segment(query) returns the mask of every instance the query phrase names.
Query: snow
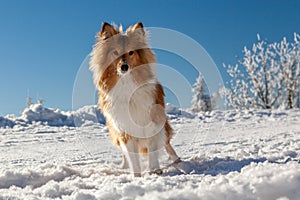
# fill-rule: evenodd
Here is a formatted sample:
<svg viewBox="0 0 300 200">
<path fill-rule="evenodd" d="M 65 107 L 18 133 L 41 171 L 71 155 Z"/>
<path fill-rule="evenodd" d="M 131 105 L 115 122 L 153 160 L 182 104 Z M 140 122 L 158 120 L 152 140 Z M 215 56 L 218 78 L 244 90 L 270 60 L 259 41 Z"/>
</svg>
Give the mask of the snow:
<svg viewBox="0 0 300 200">
<path fill-rule="evenodd" d="M 188 112 L 182 109 L 178 108 L 175 106 L 169 103 L 166 103 L 166 106 L 165 111 L 171 119 L 173 118 L 182 117 L 189 118 L 191 119 L 195 117 L 194 114 Z"/>
<path fill-rule="evenodd" d="M 12 127 L 16 124 L 10 120 L 0 116 L 0 127 Z"/>
<path fill-rule="evenodd" d="M 300 110 L 235 110 L 204 112 L 196 115 L 168 104 L 166 109 L 176 134 L 171 142 L 183 161 L 177 165 L 172 165 L 168 160 L 165 151 L 161 150 L 160 160 L 163 168 L 163 174 L 159 176 L 145 174 L 140 178 L 133 178 L 127 169 L 120 169 L 121 157 L 119 150 L 111 144 L 103 116 L 97 110 L 95 106 L 86 106 L 78 110 L 65 112 L 58 109 L 45 108 L 34 104 L 23 112 L 21 117 L 10 116 L 0 117 L 0 199 L 124 199 L 258 199 L 300 199 Z M 76 122 L 70 123 L 71 119 L 79 120 Z"/>
<path fill-rule="evenodd" d="M 29 124 L 38 123 L 45 125 L 54 126 L 83 126 L 92 123 L 96 123 L 105 124 L 105 120 L 104 117 L 98 108 L 94 105 L 90 105 L 77 109 L 79 110 L 64 112 L 59 109 L 49 108 L 44 107 L 41 103 L 35 103 L 37 104 L 32 104 L 27 108 L 25 108 L 20 117 L 15 117 L 14 115 L 10 115 L 3 117 L 0 116 L 0 127 L 12 127 L 16 125 L 24 126 L 28 126 Z"/>
<path fill-rule="evenodd" d="M 68 115 L 70 115 L 73 117 L 76 126 L 81 126 L 88 123 L 98 123 L 105 124 L 105 119 L 104 117 L 97 107 L 98 106 L 85 106 L 81 108 L 74 112 L 70 112 L 72 113 Z"/>
<path fill-rule="evenodd" d="M 97 123 L 105 124 L 105 119 L 103 115 L 96 105 L 88 105 L 78 109 L 79 110 L 63 112 L 59 109 L 49 108 L 44 107 L 41 103 L 35 103 L 37 104 L 32 104 L 27 108 L 24 109 L 20 117 L 16 117 L 13 115 L 8 115 L 4 117 L 0 117 L 0 127 L 9 127 L 11 128 L 16 125 L 24 126 L 28 126 L 29 124 L 38 123 L 51 126 L 68 126 L 73 127 L 84 126 Z M 194 115 L 190 113 L 178 108 L 171 104 L 167 103 L 166 106 L 166 113 L 171 116 L 176 117 L 180 116 L 193 119 Z"/>
<path fill-rule="evenodd" d="M 68 116 L 64 114 L 58 109 L 51 109 L 43 107 L 42 104 L 36 103 L 38 104 L 34 104 L 30 105 L 30 107 L 25 109 L 22 113 L 21 119 L 28 123 L 36 122 L 38 121 L 43 122 L 51 126 L 56 126 L 71 125 L 73 124 L 73 120 L 68 117 Z"/>
</svg>

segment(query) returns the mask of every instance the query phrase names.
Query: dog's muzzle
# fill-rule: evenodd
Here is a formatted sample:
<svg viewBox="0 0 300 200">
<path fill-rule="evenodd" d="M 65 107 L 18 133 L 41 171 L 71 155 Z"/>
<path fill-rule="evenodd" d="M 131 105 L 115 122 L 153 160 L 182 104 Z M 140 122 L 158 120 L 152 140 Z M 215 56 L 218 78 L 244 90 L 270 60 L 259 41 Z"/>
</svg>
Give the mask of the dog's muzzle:
<svg viewBox="0 0 300 200">
<path fill-rule="evenodd" d="M 128 71 L 129 67 L 127 63 L 125 62 L 123 62 L 121 66 L 121 71 L 122 73 L 126 73 Z"/>
</svg>

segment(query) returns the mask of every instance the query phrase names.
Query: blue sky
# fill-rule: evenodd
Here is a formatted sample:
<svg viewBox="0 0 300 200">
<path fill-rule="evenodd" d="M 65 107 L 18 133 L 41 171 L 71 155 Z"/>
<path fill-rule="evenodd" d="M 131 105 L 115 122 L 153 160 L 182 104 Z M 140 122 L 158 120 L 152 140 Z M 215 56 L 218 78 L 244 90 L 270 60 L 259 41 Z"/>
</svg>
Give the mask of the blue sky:
<svg viewBox="0 0 300 200">
<path fill-rule="evenodd" d="M 69 111 L 72 107 L 72 93 L 73 85 L 77 71 L 81 63 L 89 53 L 95 40 L 94 36 L 99 29 L 103 21 L 119 23 L 126 27 L 139 21 L 143 22 L 146 27 L 163 27 L 179 31 L 191 37 L 204 47 L 216 63 L 225 79 L 227 78 L 221 63 L 231 64 L 235 63 L 244 46 L 249 46 L 256 41 L 256 34 L 260 34 L 262 39 L 266 39 L 271 42 L 280 40 L 285 36 L 291 40 L 294 32 L 300 33 L 300 2 L 295 0 L 285 1 L 274 0 L 264 1 L 196 1 L 173 1 L 169 0 L 163 1 L 117 1 L 113 0 L 109 1 L 49 0 L 42 1 L 38 0 L 8 0 L 4 1 L 0 0 L 0 110 L 0 115 L 11 113 L 18 114 L 25 107 L 28 90 L 33 99 L 38 97 L 43 98 L 46 106 L 59 108 Z M 186 65 L 186 61 L 163 52 L 158 52 L 158 62 L 179 68 Z M 191 68 L 187 68 L 186 73 L 191 82 L 197 75 Z"/>
</svg>

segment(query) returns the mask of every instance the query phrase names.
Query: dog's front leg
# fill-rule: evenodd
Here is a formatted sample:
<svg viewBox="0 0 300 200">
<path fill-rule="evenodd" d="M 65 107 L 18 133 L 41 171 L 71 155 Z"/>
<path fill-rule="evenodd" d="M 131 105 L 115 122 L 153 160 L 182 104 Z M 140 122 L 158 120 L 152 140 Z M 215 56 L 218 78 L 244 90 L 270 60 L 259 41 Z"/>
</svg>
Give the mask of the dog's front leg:
<svg viewBox="0 0 300 200">
<path fill-rule="evenodd" d="M 122 169 L 128 169 L 129 167 L 128 161 L 127 161 L 126 157 L 122 151 L 123 156 L 122 154 L 122 162 L 120 166 Z"/>
<path fill-rule="evenodd" d="M 149 173 L 151 174 L 155 173 L 156 174 L 161 174 L 162 172 L 162 170 L 160 169 L 158 157 L 158 150 L 157 145 L 155 141 L 151 141 L 149 144 L 148 149 L 148 155 L 149 161 L 148 159 Z"/>
<path fill-rule="evenodd" d="M 125 155 L 125 159 L 128 162 L 131 173 L 136 177 L 140 177 L 141 175 L 141 170 L 139 157 L 138 148 L 136 141 L 133 139 L 129 139 L 131 140 L 126 141 L 126 143 L 122 141 L 121 143 L 120 141 L 120 145 L 124 155 Z"/>
</svg>

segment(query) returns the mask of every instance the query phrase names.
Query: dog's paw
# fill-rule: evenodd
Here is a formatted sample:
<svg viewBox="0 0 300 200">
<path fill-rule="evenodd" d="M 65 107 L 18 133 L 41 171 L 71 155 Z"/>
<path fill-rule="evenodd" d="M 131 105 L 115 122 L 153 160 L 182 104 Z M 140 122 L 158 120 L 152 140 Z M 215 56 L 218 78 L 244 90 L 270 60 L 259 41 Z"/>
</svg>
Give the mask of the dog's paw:
<svg viewBox="0 0 300 200">
<path fill-rule="evenodd" d="M 157 174 L 155 175 L 160 175 L 164 172 L 160 169 L 154 169 L 156 170 L 149 171 L 148 174 L 150 175 Z"/>
<path fill-rule="evenodd" d="M 133 176 L 136 177 L 141 177 L 141 173 L 133 173 Z"/>
<path fill-rule="evenodd" d="M 173 162 L 173 164 L 177 164 L 183 161 L 179 158 Z"/>
</svg>

